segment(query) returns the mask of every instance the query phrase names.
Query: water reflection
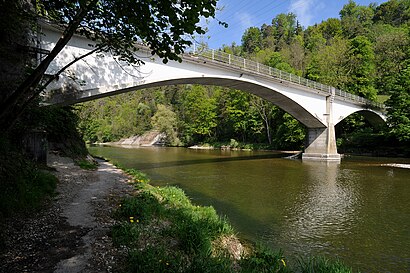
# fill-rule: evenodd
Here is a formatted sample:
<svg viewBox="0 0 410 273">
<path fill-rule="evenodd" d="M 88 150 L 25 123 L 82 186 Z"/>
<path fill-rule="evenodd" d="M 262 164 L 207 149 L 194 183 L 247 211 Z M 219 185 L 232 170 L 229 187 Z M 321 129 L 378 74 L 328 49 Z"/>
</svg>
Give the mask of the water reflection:
<svg viewBox="0 0 410 273">
<path fill-rule="evenodd" d="M 219 213 L 227 216 L 241 236 L 270 245 L 275 249 L 282 248 L 286 256 L 315 255 L 325 254 L 329 257 L 337 257 L 355 269 L 364 272 L 410 272 L 410 179 L 410 170 L 384 166 L 380 164 L 401 162 L 392 159 L 344 158 L 341 164 L 280 159 L 266 152 L 206 151 L 167 148 L 163 149 L 126 149 L 106 147 L 93 149 L 92 152 L 113 159 L 125 167 L 141 169 L 149 175 L 155 185 L 177 185 L 184 189 L 196 204 L 213 205 Z"/>
<path fill-rule="evenodd" d="M 331 162 L 303 162 L 304 171 L 306 176 L 307 185 L 297 198 L 291 207 L 287 208 L 288 217 L 286 221 L 288 226 L 287 239 L 294 245 L 298 252 L 303 252 L 314 249 L 322 250 L 330 245 L 335 243 L 334 238 L 341 235 L 345 235 L 349 234 L 357 219 L 356 212 L 360 206 L 356 190 L 348 184 L 343 182 L 340 178 L 342 171 L 340 168 L 340 164 Z M 354 180 L 354 176 L 344 172 L 343 176 L 349 176 Z"/>
</svg>

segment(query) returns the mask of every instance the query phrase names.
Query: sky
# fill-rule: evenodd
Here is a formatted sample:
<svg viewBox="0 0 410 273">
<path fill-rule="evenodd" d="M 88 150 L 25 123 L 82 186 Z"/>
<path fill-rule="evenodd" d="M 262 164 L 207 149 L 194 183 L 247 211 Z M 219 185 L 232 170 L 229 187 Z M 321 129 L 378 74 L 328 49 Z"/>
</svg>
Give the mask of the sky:
<svg viewBox="0 0 410 273">
<path fill-rule="evenodd" d="M 234 41 L 237 45 L 241 44 L 241 37 L 246 29 L 253 26 L 260 27 L 265 23 L 270 25 L 273 18 L 278 14 L 291 12 L 295 13 L 300 24 L 305 28 L 316 23 L 319 23 L 329 18 L 339 18 L 339 12 L 344 5 L 348 3 L 348 0 L 219 0 L 217 6 L 222 9 L 216 13 L 216 18 L 229 24 L 227 30 L 215 20 L 207 22 L 202 22 L 210 31 L 203 37 L 196 40 L 207 42 L 210 48 L 219 49 L 223 44 L 229 45 Z M 387 0 L 355 0 L 356 4 L 368 6 L 371 3 L 381 4 Z"/>
</svg>

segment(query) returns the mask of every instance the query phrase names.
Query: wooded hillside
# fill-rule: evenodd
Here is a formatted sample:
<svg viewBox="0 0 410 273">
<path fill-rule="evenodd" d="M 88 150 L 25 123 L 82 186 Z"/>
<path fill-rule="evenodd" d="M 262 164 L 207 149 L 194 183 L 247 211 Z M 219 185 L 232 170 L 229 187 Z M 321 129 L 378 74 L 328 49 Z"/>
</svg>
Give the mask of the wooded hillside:
<svg viewBox="0 0 410 273">
<path fill-rule="evenodd" d="M 294 13 L 280 14 L 273 18 L 271 24 L 265 24 L 259 27 L 251 27 L 244 32 L 241 45 L 232 44 L 223 46 L 220 50 L 255 60 L 261 63 L 317 81 L 372 100 L 385 101 L 388 107 L 388 126 L 384 128 L 371 128 L 362 117 L 353 115 L 338 125 L 337 130 L 340 145 L 349 140 L 351 133 L 366 135 L 376 134 L 378 141 L 394 140 L 407 146 L 410 140 L 410 58 L 410 0 L 391 0 L 378 5 L 361 6 L 350 0 L 340 12 L 340 18 L 331 18 L 321 23 L 302 29 Z M 85 103 L 79 106 L 81 125 L 86 140 L 93 142 L 111 141 L 137 134 L 154 128 L 167 133 L 170 145 L 191 144 L 201 142 L 229 141 L 233 139 L 243 142 L 271 144 L 273 148 L 288 149 L 297 149 L 302 147 L 305 133 L 304 128 L 295 119 L 275 106 L 256 97 L 240 91 L 210 86 L 196 86 L 189 85 L 165 87 L 135 92 Z"/>
</svg>

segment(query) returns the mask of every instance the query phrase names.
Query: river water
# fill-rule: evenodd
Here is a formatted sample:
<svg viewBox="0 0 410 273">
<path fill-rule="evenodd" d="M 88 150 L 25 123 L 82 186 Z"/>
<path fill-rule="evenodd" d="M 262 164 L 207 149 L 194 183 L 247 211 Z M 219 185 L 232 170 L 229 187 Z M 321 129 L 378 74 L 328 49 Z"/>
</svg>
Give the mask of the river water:
<svg viewBox="0 0 410 273">
<path fill-rule="evenodd" d="M 242 238 L 265 244 L 275 249 L 282 249 L 286 257 L 303 257 L 307 255 L 323 255 L 330 258 L 337 258 L 360 272 L 410 272 L 410 169 L 382 166 L 389 163 L 410 163 L 410 159 L 373 158 L 355 157 L 344 158 L 341 164 L 284 159 L 271 152 L 224 151 L 214 150 L 196 150 L 181 148 L 136 148 L 132 149 L 113 147 L 90 147 L 90 152 L 95 155 L 103 156 L 125 167 L 139 169 L 149 175 L 153 185 L 176 185 L 183 189 L 197 205 L 213 205 L 220 215 L 226 215 Z"/>
</svg>

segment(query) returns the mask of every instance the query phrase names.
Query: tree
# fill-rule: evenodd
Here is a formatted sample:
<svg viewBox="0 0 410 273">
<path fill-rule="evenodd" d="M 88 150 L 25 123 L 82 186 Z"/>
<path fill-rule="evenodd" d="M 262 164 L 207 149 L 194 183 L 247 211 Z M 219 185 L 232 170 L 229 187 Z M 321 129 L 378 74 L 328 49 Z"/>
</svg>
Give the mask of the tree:
<svg viewBox="0 0 410 273">
<path fill-rule="evenodd" d="M 179 146 L 180 142 L 177 136 L 177 116 L 175 112 L 173 112 L 171 108 L 161 104 L 158 104 L 158 109 L 154 116 L 151 119 L 152 125 L 153 127 L 166 135 L 166 140 L 167 144 L 174 146 Z"/>
<path fill-rule="evenodd" d="M 75 33 L 82 35 L 96 42 L 94 52 L 110 52 L 131 63 L 142 64 L 141 60 L 134 54 L 137 49 L 135 43 L 141 41 L 151 48 L 152 54 L 156 54 L 166 62 L 170 60 L 180 60 L 179 54 L 192 43 L 187 39 L 187 34 L 204 34 L 204 29 L 199 25 L 200 17 L 214 17 L 217 0 L 180 1 L 176 0 L 143 1 L 121 0 L 104 1 L 100 0 L 72 0 L 60 1 L 50 0 L 34 1 L 31 9 L 25 6 L 30 0 L 6 1 L 2 0 L 0 10 L 9 5 L 14 5 L 15 10 L 31 14 L 27 18 L 31 18 L 34 25 L 39 17 L 49 20 L 64 29 L 62 35 L 48 55 L 28 74 L 16 89 L 10 91 L 0 102 L 0 126 L 4 129 L 8 129 L 27 106 L 52 80 L 45 80 L 43 76 L 50 63 L 54 60 Z"/>
<path fill-rule="evenodd" d="M 275 117 L 277 125 L 276 129 L 275 138 L 275 144 L 277 148 L 282 149 L 300 149 L 304 141 L 306 133 L 305 132 L 305 127 L 302 125 L 294 118 L 289 114 L 278 108 L 275 113 Z"/>
<path fill-rule="evenodd" d="M 371 42 L 367 38 L 363 36 L 357 36 L 349 41 L 349 48 L 347 54 L 347 62 L 348 66 L 349 80 L 346 86 L 346 91 L 362 96 L 368 99 L 375 100 L 377 92 L 374 86 L 375 70 L 375 58 L 374 53 Z"/>
<path fill-rule="evenodd" d="M 323 47 L 318 51 L 313 53 L 307 67 L 306 77 L 313 80 L 339 88 L 343 89 L 348 80 L 346 66 L 346 56 L 348 48 L 348 41 L 344 39 L 340 38 L 335 38 L 331 40 L 329 45 Z"/>
<path fill-rule="evenodd" d="M 242 37 L 242 48 L 246 53 L 251 54 L 258 51 L 262 48 L 262 38 L 261 31 L 256 27 L 249 27 L 245 32 Z"/>
<path fill-rule="evenodd" d="M 376 9 L 374 19 L 375 22 L 381 22 L 385 24 L 390 24 L 394 26 L 399 26 L 409 21 L 410 19 L 410 0 L 391 0 L 386 2 L 379 5 Z"/>
<path fill-rule="evenodd" d="M 271 67 L 276 68 L 280 70 L 285 71 L 289 73 L 295 73 L 295 69 L 292 68 L 291 65 L 284 61 L 282 55 L 278 52 L 273 52 L 268 60 L 264 62 L 267 65 Z"/>
<path fill-rule="evenodd" d="M 298 72 L 297 74 L 301 75 L 303 70 L 304 70 L 305 64 L 305 53 L 304 42 L 302 37 L 298 35 L 299 36 L 294 36 L 294 37 L 289 44 L 289 45 L 284 46 L 280 52 L 281 52 L 281 54 L 287 62 L 288 63 Z"/>
<path fill-rule="evenodd" d="M 340 20 L 335 18 L 329 18 L 328 20 L 324 21 L 320 24 L 319 23 L 318 27 L 324 38 L 328 41 L 330 41 L 332 38 L 339 37 L 342 35 L 342 25 Z"/>
<path fill-rule="evenodd" d="M 397 76 L 405 68 L 407 57 L 407 51 L 410 44 L 410 38 L 405 28 L 396 28 L 389 25 L 380 25 L 376 28 L 377 34 L 374 44 L 375 57 L 375 61 L 377 69 L 376 74 L 376 82 L 379 93 L 387 94 L 388 90 L 392 89 Z"/>
<path fill-rule="evenodd" d="M 252 107 L 256 110 L 263 122 L 265 129 L 266 135 L 269 145 L 273 144 L 272 143 L 271 122 L 272 122 L 273 114 L 276 108 L 270 103 L 260 97 L 252 96 L 250 102 Z"/>
<path fill-rule="evenodd" d="M 305 34 L 304 41 L 305 39 L 305 48 L 311 52 L 317 52 L 321 50 L 326 44 L 327 40 L 324 38 L 322 33 L 318 25 L 314 25 L 316 26 L 309 26 L 306 30 L 304 34 Z"/>
<path fill-rule="evenodd" d="M 344 34 L 347 38 L 352 38 L 359 35 L 365 35 L 373 22 L 372 20 L 374 15 L 374 11 L 371 6 L 368 7 L 364 6 L 360 6 L 356 4 L 353 0 L 349 0 L 348 4 L 344 5 L 341 11 L 340 11 L 342 27 Z"/>
<path fill-rule="evenodd" d="M 277 46 L 276 50 L 280 50 L 284 46 L 289 43 L 296 34 L 296 26 L 297 28 L 296 19 L 296 15 L 292 13 L 285 14 L 281 13 L 283 14 L 278 14 L 272 21 L 272 26 L 273 26 L 275 30 L 274 34 L 277 41 Z"/>
<path fill-rule="evenodd" d="M 183 134 L 189 144 L 191 141 L 202 141 L 210 137 L 214 132 L 217 125 L 216 103 L 215 98 L 209 95 L 206 88 L 198 85 L 195 85 L 184 91 L 181 99 L 180 114 L 183 122 L 184 134 Z"/>
<path fill-rule="evenodd" d="M 395 85 L 390 91 L 391 96 L 386 103 L 388 107 L 388 124 L 390 129 L 390 133 L 400 141 L 410 144 L 410 64 L 400 74 Z"/>
<path fill-rule="evenodd" d="M 256 109 L 251 104 L 251 95 L 242 91 L 230 89 L 222 94 L 220 100 L 220 110 L 221 112 L 219 116 L 221 117 L 220 123 L 221 131 L 225 133 L 228 137 L 239 139 L 243 142 L 255 140 L 256 136 L 261 134 L 264 126 Z"/>
</svg>

